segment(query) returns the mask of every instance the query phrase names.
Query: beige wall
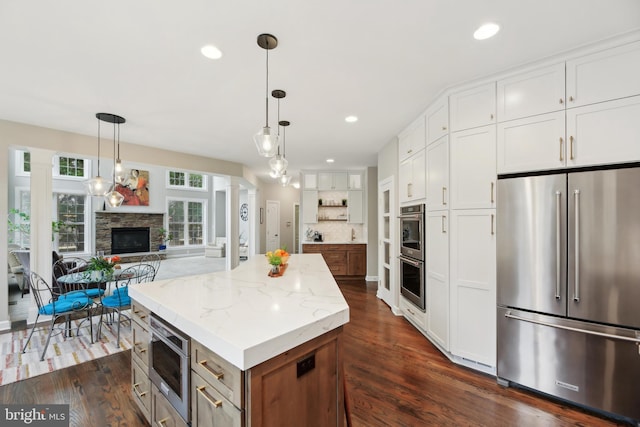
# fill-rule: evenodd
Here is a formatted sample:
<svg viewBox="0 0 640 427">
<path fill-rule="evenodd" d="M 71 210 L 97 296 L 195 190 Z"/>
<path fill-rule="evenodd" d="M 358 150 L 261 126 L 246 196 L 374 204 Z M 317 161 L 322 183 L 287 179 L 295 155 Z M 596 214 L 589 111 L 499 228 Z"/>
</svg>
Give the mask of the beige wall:
<svg viewBox="0 0 640 427">
<path fill-rule="evenodd" d="M 284 187 L 276 183 L 267 183 L 260 181 L 259 188 L 260 196 L 259 207 L 264 210 L 263 223 L 259 224 L 261 237 L 260 242 L 259 253 L 266 253 L 266 200 L 275 200 L 280 202 L 280 247 L 285 245 L 290 252 L 294 246 L 294 203 L 300 203 L 300 190 L 290 186 Z"/>
<path fill-rule="evenodd" d="M 378 191 L 378 167 L 371 167 L 367 169 L 366 179 L 367 197 L 367 254 L 367 278 L 378 277 L 378 211 L 377 207 Z"/>
</svg>

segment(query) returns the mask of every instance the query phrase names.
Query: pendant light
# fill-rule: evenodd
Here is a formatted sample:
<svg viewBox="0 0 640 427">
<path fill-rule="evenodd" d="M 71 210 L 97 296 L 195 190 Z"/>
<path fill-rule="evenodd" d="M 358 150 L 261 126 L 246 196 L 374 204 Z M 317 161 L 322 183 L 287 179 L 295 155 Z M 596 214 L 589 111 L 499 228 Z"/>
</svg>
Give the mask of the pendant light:
<svg viewBox="0 0 640 427">
<path fill-rule="evenodd" d="M 269 160 L 269 164 L 271 168 L 271 172 L 270 175 L 275 178 L 279 178 L 286 169 L 288 165 L 288 162 L 284 156 L 280 154 L 280 147 L 278 144 L 277 154 Z M 278 100 L 278 121 L 279 125 L 278 130 L 278 139 L 280 139 L 280 135 L 279 131 L 280 127 L 280 99 L 286 97 L 286 92 L 282 90 L 274 90 L 271 95 Z"/>
<path fill-rule="evenodd" d="M 259 132 L 254 135 L 254 139 L 259 155 L 265 157 L 273 157 L 276 153 L 278 145 L 278 136 L 273 134 L 269 126 L 268 113 L 268 105 L 269 99 L 268 92 L 268 54 L 269 50 L 276 48 L 278 43 L 277 38 L 270 34 L 260 34 L 257 39 L 258 45 L 266 51 L 266 103 L 265 107 L 266 111 L 266 120 L 265 125 Z"/>
<path fill-rule="evenodd" d="M 118 131 L 117 140 L 117 156 L 114 168 L 114 184 L 123 184 L 126 177 L 126 174 L 120 158 L 120 123 L 117 123 L 117 133 Z M 126 120 L 122 117 L 122 124 Z"/>
<path fill-rule="evenodd" d="M 285 158 L 286 142 L 286 127 L 290 126 L 290 121 L 279 121 L 279 125 L 283 127 L 283 136 L 282 140 L 283 144 L 283 159 Z M 290 182 L 292 177 L 287 175 L 286 170 L 287 169 L 285 169 L 279 178 L 280 184 L 284 187 L 286 187 Z"/>
<path fill-rule="evenodd" d="M 97 116 L 99 120 L 114 124 L 113 125 L 113 184 L 109 192 L 104 195 L 106 203 L 112 208 L 116 208 L 121 206 L 125 197 L 116 190 L 116 129 L 117 127 L 118 141 L 119 143 L 119 125 L 127 121 L 122 117 L 114 114 L 106 113 L 98 113 Z"/>
<path fill-rule="evenodd" d="M 99 116 L 106 113 L 97 113 L 95 118 L 98 118 L 98 153 L 97 172 L 95 177 L 87 180 L 83 183 L 88 193 L 92 196 L 104 196 L 109 190 L 112 183 L 100 176 L 100 147 L 101 143 L 100 132 L 100 123 L 103 119 Z"/>
</svg>

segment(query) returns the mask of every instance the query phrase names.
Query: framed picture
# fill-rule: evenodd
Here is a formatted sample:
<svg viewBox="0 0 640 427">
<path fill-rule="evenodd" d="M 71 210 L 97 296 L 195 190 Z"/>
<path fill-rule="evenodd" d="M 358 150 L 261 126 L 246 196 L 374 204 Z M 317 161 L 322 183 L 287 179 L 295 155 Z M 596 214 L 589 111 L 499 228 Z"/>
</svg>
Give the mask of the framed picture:
<svg viewBox="0 0 640 427">
<path fill-rule="evenodd" d="M 132 206 L 149 206 L 149 172 L 145 170 L 131 169 L 127 174 L 122 182 L 116 185 L 116 191 L 117 191 L 124 196 L 123 205 Z"/>
</svg>

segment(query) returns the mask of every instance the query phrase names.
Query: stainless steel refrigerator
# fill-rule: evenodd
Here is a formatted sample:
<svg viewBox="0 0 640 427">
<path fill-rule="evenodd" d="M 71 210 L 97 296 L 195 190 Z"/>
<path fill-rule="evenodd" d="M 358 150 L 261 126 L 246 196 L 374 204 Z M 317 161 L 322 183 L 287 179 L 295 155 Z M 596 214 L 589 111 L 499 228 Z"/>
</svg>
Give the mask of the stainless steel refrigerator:
<svg viewBox="0 0 640 427">
<path fill-rule="evenodd" d="M 589 407 L 634 419 L 640 419 L 640 166 L 615 169 L 581 171 L 533 176 L 505 176 L 498 179 L 497 226 L 497 374 L 499 382 L 506 384 L 511 382 Z"/>
</svg>

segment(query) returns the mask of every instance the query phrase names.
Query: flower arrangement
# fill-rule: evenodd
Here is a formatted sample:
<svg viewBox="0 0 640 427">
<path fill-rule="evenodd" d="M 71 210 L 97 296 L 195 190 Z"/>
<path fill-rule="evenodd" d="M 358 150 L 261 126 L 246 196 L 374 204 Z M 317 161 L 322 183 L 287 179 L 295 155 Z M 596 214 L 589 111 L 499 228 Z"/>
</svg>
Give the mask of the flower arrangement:
<svg viewBox="0 0 640 427">
<path fill-rule="evenodd" d="M 92 257 L 89 262 L 88 270 L 103 271 L 109 273 L 113 273 L 114 268 L 118 268 L 118 262 L 122 259 L 116 255 L 115 256 L 104 258 L 106 257 Z"/>
<path fill-rule="evenodd" d="M 274 251 L 270 251 L 265 254 L 269 264 L 273 266 L 278 266 L 287 264 L 289 258 L 289 254 L 286 250 L 286 248 L 282 249 L 277 249 Z"/>
</svg>

